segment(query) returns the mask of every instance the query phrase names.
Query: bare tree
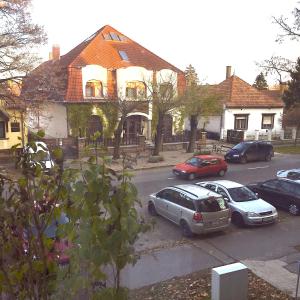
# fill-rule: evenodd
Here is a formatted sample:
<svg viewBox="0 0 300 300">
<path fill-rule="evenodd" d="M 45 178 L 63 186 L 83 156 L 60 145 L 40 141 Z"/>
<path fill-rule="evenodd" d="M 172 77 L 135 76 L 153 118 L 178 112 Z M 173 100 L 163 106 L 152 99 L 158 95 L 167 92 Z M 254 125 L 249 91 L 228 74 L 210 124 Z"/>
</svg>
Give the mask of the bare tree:
<svg viewBox="0 0 300 300">
<path fill-rule="evenodd" d="M 153 155 L 158 156 L 162 146 L 163 141 L 163 137 L 164 119 L 167 114 L 172 112 L 175 109 L 180 107 L 182 103 L 182 98 L 178 95 L 176 79 L 171 75 L 164 78 L 160 78 L 158 83 L 154 74 L 154 81 L 146 83 L 147 88 L 150 93 L 150 100 L 153 104 L 153 111 L 157 116 L 157 120 L 155 136 L 155 143 Z"/>
<path fill-rule="evenodd" d="M 114 106 L 117 109 L 119 116 L 118 124 L 114 132 L 114 142 L 113 159 L 116 159 L 120 158 L 120 148 L 124 124 L 128 115 L 136 109 L 141 103 L 139 100 L 129 100 L 123 97 L 118 97 L 118 99 L 110 101 L 110 102 L 106 104 Z"/>
<path fill-rule="evenodd" d="M 30 14 L 30 0 L 1 0 L 0 3 L 0 80 L 0 99 L 13 100 L 12 94 L 7 92 L 7 87 L 9 82 L 15 82 L 16 84 L 20 84 L 22 78 L 31 70 L 37 61 L 37 57 L 32 50 L 37 46 L 46 42 L 46 36 L 43 30 L 43 28 L 33 23 L 32 22 Z"/>
<path fill-rule="evenodd" d="M 296 7 L 293 11 L 292 13 L 293 17 L 293 21 L 289 22 L 288 18 L 287 18 L 283 16 L 277 17 L 273 17 L 274 23 L 280 26 L 282 33 L 278 34 L 278 36 L 277 41 L 282 42 L 285 38 L 289 38 L 292 40 L 299 40 L 300 36 L 300 10 Z"/>
<path fill-rule="evenodd" d="M 278 56 L 272 56 L 272 57 L 261 62 L 255 62 L 261 68 L 262 68 L 266 75 L 274 75 L 277 79 L 279 83 L 285 82 L 289 76 L 290 71 L 294 68 L 295 62 L 289 59 Z M 292 40 L 299 41 L 300 35 L 300 10 L 296 7 L 292 13 L 293 17 L 291 22 L 287 17 L 282 16 L 278 17 L 273 17 L 273 22 L 280 27 L 281 33 L 278 34 L 276 41 L 281 43 L 287 38 Z"/>
</svg>

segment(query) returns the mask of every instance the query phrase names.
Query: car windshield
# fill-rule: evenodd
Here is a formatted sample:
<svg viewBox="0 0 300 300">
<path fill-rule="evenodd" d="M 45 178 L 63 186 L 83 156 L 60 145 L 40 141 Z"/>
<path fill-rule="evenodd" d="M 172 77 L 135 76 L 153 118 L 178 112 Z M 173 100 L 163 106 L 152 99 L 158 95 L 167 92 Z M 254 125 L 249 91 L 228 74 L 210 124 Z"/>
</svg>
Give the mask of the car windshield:
<svg viewBox="0 0 300 300">
<path fill-rule="evenodd" d="M 224 210 L 228 208 L 228 206 L 225 200 L 221 197 L 216 198 L 214 197 L 210 197 L 206 199 L 197 200 L 196 203 L 198 213 L 199 212 L 215 212 Z"/>
<path fill-rule="evenodd" d="M 39 150 L 38 152 L 30 154 L 31 157 L 33 161 L 37 162 L 42 161 L 49 161 L 50 159 L 50 153 L 47 151 Z"/>
<path fill-rule="evenodd" d="M 244 143 L 240 143 L 236 145 L 235 145 L 232 149 L 240 151 L 238 150 L 242 150 L 246 148 L 247 146 L 248 148 L 248 145 Z"/>
<path fill-rule="evenodd" d="M 201 161 L 199 158 L 194 157 L 186 161 L 186 165 L 187 164 L 198 167 L 200 165 Z"/>
<path fill-rule="evenodd" d="M 251 190 L 244 186 L 240 187 L 232 188 L 228 189 L 228 191 L 234 202 L 244 202 L 248 201 L 257 200 L 258 199 L 256 195 Z"/>
</svg>

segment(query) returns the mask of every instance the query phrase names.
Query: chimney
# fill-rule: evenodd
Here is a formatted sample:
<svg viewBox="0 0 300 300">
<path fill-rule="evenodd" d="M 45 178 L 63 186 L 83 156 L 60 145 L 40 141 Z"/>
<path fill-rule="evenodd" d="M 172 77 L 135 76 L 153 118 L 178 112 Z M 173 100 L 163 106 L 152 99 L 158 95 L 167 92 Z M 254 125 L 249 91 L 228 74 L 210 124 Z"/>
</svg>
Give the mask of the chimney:
<svg viewBox="0 0 300 300">
<path fill-rule="evenodd" d="M 233 67 L 229 66 L 226 66 L 226 78 L 227 80 L 230 76 L 231 78 L 231 68 Z"/>
<path fill-rule="evenodd" d="M 283 96 L 284 91 L 288 89 L 288 82 L 280 82 L 280 86 L 279 87 L 281 96 L 282 94 Z"/>
<path fill-rule="evenodd" d="M 58 44 L 54 44 L 52 48 L 52 57 L 53 61 L 59 60 L 60 58 L 60 46 Z"/>
</svg>

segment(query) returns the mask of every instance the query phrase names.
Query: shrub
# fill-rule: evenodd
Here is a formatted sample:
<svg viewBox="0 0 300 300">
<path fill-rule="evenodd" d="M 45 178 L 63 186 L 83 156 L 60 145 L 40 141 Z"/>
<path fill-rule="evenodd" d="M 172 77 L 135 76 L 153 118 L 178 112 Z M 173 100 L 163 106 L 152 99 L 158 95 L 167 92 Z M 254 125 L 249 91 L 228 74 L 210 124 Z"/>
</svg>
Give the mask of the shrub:
<svg viewBox="0 0 300 300">
<path fill-rule="evenodd" d="M 165 161 L 164 160 L 163 156 L 157 155 L 159 156 L 150 156 L 148 160 L 149 163 L 156 163 L 161 161 Z"/>
</svg>

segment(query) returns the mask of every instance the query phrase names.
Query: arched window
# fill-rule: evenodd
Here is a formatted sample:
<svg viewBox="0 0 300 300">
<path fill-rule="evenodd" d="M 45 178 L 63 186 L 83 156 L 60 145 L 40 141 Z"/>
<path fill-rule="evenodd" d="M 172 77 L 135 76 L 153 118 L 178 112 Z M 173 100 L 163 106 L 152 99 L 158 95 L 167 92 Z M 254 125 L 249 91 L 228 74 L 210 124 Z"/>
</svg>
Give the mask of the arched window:
<svg viewBox="0 0 300 300">
<path fill-rule="evenodd" d="M 146 97 L 146 88 L 145 83 L 144 83 L 140 81 L 131 81 L 126 83 L 126 97 L 130 99 L 145 99 Z"/>
<path fill-rule="evenodd" d="M 88 97 L 95 97 L 100 98 L 98 97 L 103 97 L 103 89 L 101 81 L 97 80 L 88 80 L 85 87 L 85 96 Z"/>
</svg>

